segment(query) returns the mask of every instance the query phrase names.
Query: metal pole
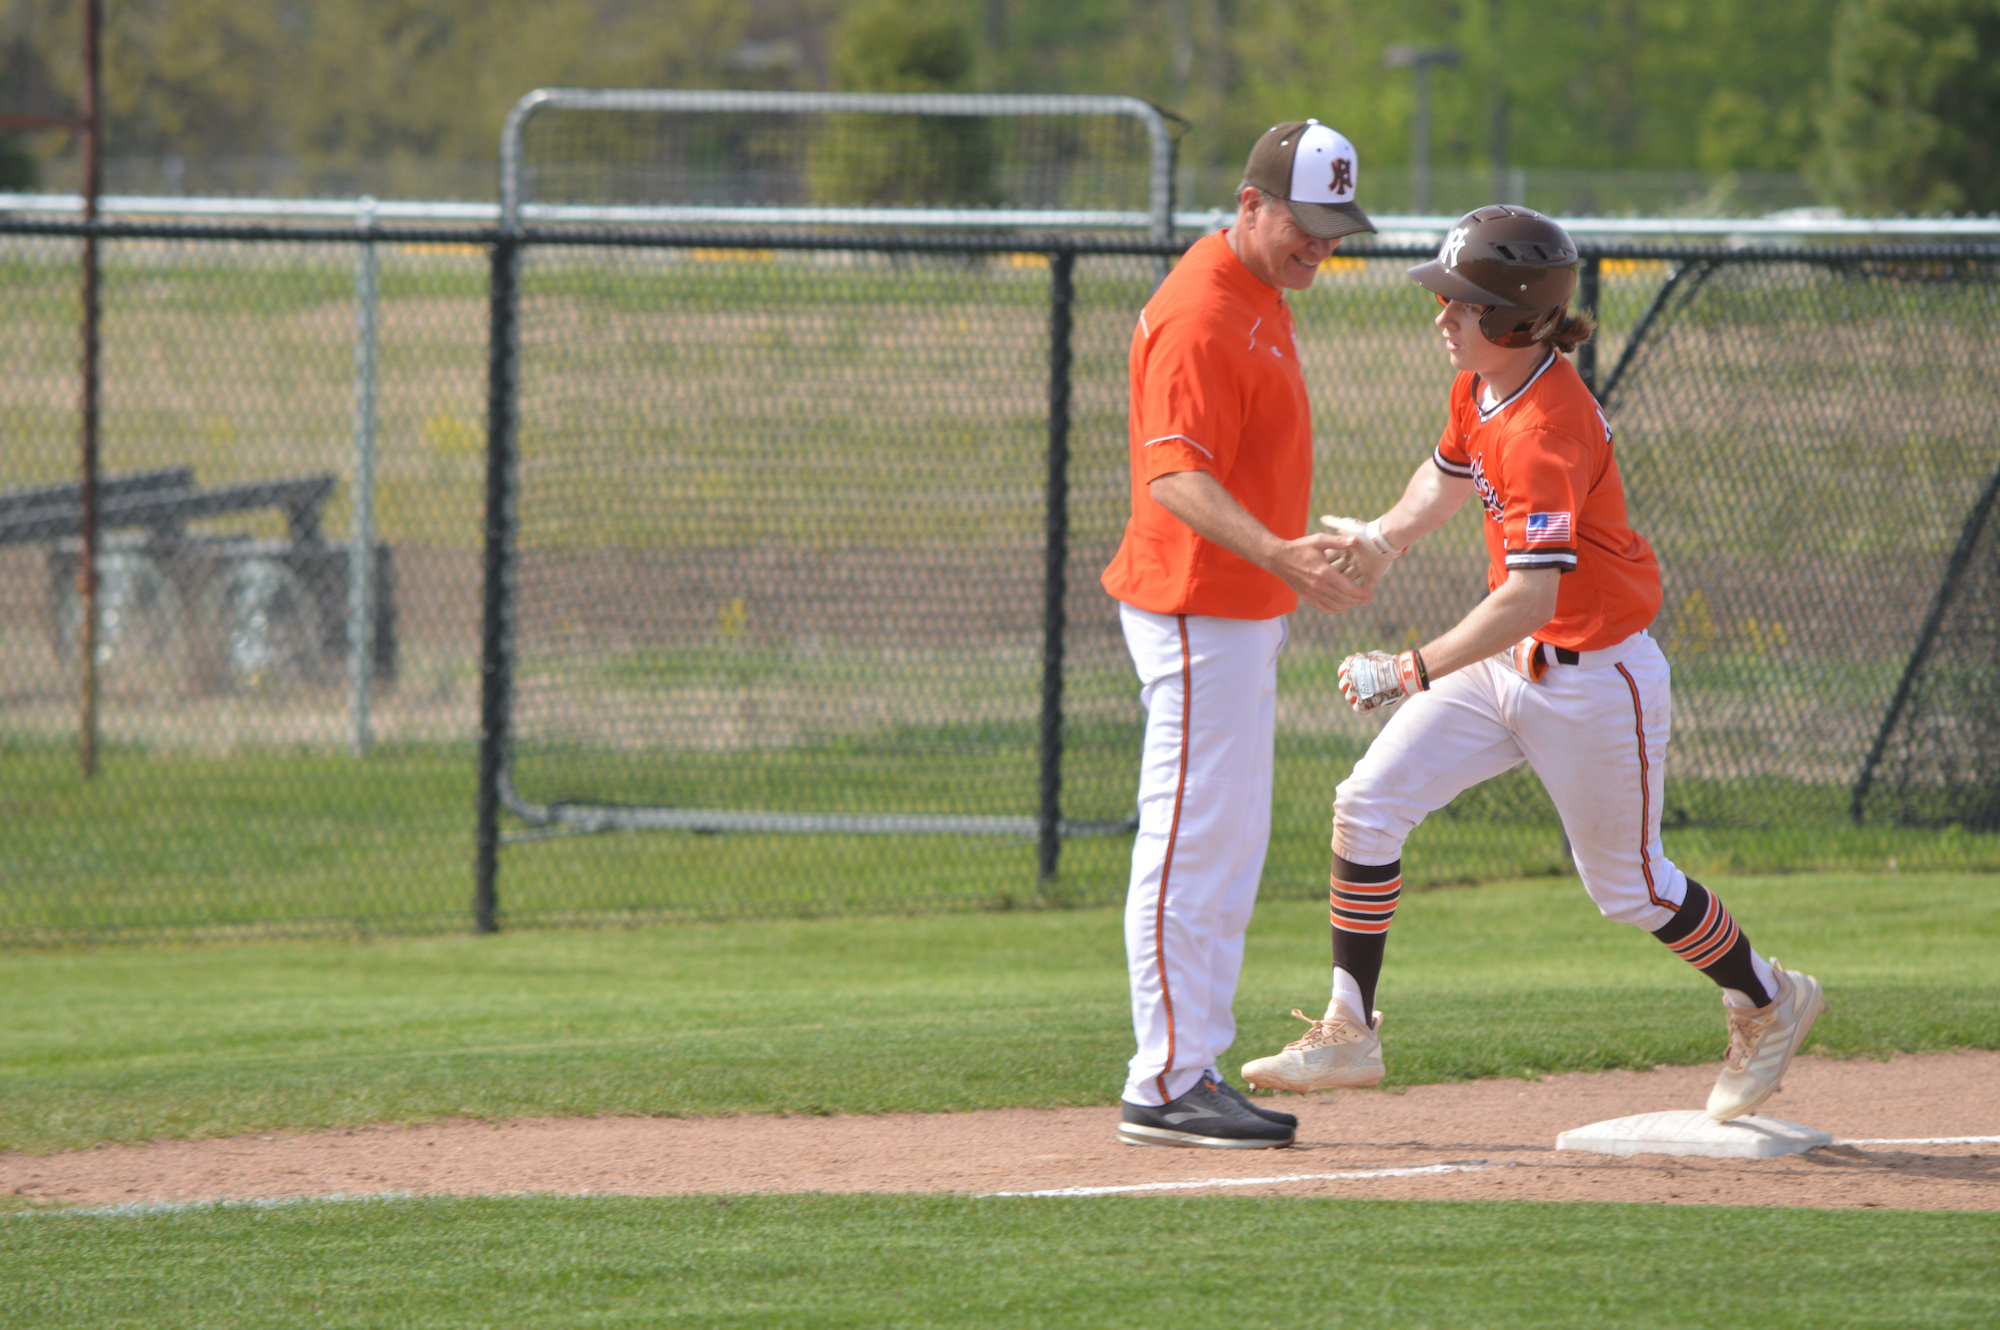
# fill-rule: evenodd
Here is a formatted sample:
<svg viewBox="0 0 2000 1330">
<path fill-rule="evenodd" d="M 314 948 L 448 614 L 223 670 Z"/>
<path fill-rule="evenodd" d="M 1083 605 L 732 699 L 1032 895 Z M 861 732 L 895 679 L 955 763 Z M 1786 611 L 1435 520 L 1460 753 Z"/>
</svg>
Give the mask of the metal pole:
<svg viewBox="0 0 2000 1330">
<path fill-rule="evenodd" d="M 1037 822 L 1039 842 L 1039 885 L 1043 889 L 1058 876 L 1061 831 L 1060 793 L 1063 738 L 1063 663 L 1068 525 L 1068 466 L 1071 378 L 1071 343 L 1074 252 L 1058 251 L 1050 253 L 1051 278 L 1048 445 L 1046 513 L 1040 801 Z"/>
<path fill-rule="evenodd" d="M 1388 47 L 1383 54 L 1383 63 L 1389 68 L 1411 68 L 1414 78 L 1415 105 L 1412 122 L 1413 144 L 1410 212 L 1420 215 L 1427 213 L 1430 206 L 1430 68 L 1434 65 L 1458 66 L 1462 54 L 1454 47 L 1421 47 L 1404 43 Z"/>
<path fill-rule="evenodd" d="M 511 229 L 493 243 L 490 309 L 488 425 L 482 656 L 481 743 L 479 764 L 474 928 L 479 933 L 498 932 L 497 879 L 502 776 L 508 754 L 508 719 L 511 684 L 510 583 L 513 516 L 515 310 L 520 241 Z"/>
<path fill-rule="evenodd" d="M 1410 209 L 1413 214 L 1424 215 L 1429 212 L 1430 156 L 1430 116 L 1429 77 L 1430 61 L 1419 59 L 1413 66 L 1415 85 L 1415 108 L 1413 118 L 1413 156 Z"/>
<path fill-rule="evenodd" d="M 1577 305 L 1580 311 L 1595 316 L 1598 310 L 1601 261 L 1595 254 L 1583 257 L 1577 291 Z M 1594 336 L 1576 349 L 1575 366 L 1584 383 L 1595 395 L 1597 368 L 1597 340 Z"/>
<path fill-rule="evenodd" d="M 99 681 L 97 674 L 98 600 L 97 555 L 98 533 L 100 295 L 98 238 L 92 233 L 83 237 L 80 417 L 80 514 L 78 586 L 80 617 L 78 637 L 80 679 L 79 768 L 82 779 L 93 778 L 97 763 Z M 102 185 L 100 66 L 101 0 L 85 0 L 83 12 L 84 89 L 83 217 L 86 223 L 96 222 Z"/>
<path fill-rule="evenodd" d="M 374 492 L 378 376 L 379 258 L 377 245 L 371 238 L 359 245 L 356 269 L 357 316 L 355 358 L 353 515 L 348 604 L 349 634 L 349 698 L 351 749 L 356 758 L 365 756 L 371 744 L 370 707 L 375 658 L 376 581 Z M 376 228 L 375 199 L 362 198 L 356 222 L 366 235 Z"/>
</svg>

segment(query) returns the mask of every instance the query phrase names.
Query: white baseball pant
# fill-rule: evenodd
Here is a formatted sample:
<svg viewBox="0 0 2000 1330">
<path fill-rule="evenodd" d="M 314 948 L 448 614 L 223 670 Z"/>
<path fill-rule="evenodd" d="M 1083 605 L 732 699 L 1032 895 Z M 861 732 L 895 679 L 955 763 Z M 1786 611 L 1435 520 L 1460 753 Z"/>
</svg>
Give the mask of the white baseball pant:
<svg viewBox="0 0 2000 1330">
<path fill-rule="evenodd" d="M 1120 604 L 1121 624 L 1139 677 L 1147 721 L 1138 794 L 1138 818 L 1125 920 L 1133 1022 L 1137 1046 L 1122 1095 L 1129 1102 L 1158 1106 L 1186 1092 L 1235 1040 L 1233 1001 L 1269 838 L 1277 659 L 1286 639 L 1285 621 L 1156 614 Z"/>
<path fill-rule="evenodd" d="M 1356 864 L 1385 864 L 1400 858 L 1406 838 L 1418 823 L 1463 791 L 1527 761 L 1541 779 L 1561 817 L 1583 885 L 1603 916 L 1651 931 L 1664 926 L 1686 895 L 1686 877 L 1665 857 L 1660 839 L 1665 757 L 1671 722 L 1669 666 L 1654 640 L 1642 630 L 1609 649 L 1585 653 L 1576 665 L 1551 663 L 1539 682 L 1521 676 L 1504 653 L 1455 672 L 1400 705 L 1335 796 L 1334 853 Z"/>
</svg>

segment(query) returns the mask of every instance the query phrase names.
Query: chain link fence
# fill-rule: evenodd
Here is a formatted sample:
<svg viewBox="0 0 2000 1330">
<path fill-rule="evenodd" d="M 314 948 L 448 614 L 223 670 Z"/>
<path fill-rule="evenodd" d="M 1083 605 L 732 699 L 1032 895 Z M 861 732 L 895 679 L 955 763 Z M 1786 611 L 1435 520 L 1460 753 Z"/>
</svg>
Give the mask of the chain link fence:
<svg viewBox="0 0 2000 1330">
<path fill-rule="evenodd" d="M 79 778 L 78 408 L 79 243 L 74 225 L 11 220 L 0 244 L 8 304 L 0 345 L 0 808 L 0 941 L 462 927 L 474 739 L 478 725 L 481 501 L 485 445 L 487 266 L 483 240 L 409 230 L 364 247 L 350 228 L 318 233 L 131 226 L 102 236 L 97 776 Z M 362 447 L 373 447 L 372 652 L 358 675 L 352 653 L 357 478 Z M 364 355 L 363 304 L 373 252 L 373 354 Z"/>
<path fill-rule="evenodd" d="M 146 520 L 105 530 L 101 568 L 104 772 L 86 786 L 75 778 L 74 537 L 12 522 L 75 482 L 76 230 L 0 222 L 13 317 L 0 341 L 8 430 L 0 442 L 1 593 L 0 941 L 463 927 L 472 891 L 484 679 L 488 689 L 487 922 L 538 923 L 1109 902 L 1122 896 L 1141 717 L 1113 606 L 1095 584 L 1126 516 L 1125 349 L 1159 261 L 1144 241 L 537 232 L 505 239 L 517 301 L 493 301 L 493 232 L 380 231 L 373 478 L 378 639 L 364 734 L 357 736 L 348 604 L 355 507 L 359 240 L 340 233 L 105 227 L 104 471 Z M 1856 249 L 1601 252 L 1590 270 L 1606 333 L 1587 364 L 1608 404 L 1635 522 L 1660 551 L 1668 597 L 1654 630 L 1676 670 L 1667 849 L 1693 870 L 1995 865 L 2000 852 L 1963 806 L 1856 793 L 1997 457 L 1996 258 L 1991 252 Z M 1405 267 L 1429 251 L 1347 247 L 1293 304 L 1315 413 L 1314 511 L 1373 515 L 1393 500 L 1435 440 L 1451 375 Z M 1299 612 L 1281 665 L 1277 810 L 1266 892 L 1308 899 L 1323 891 L 1329 797 L 1375 729 L 1341 702 L 1334 668 L 1347 651 L 1415 643 L 1453 623 L 1483 592 L 1484 549 L 1468 512 L 1402 559 L 1374 605 L 1335 619 Z M 1534 777 L 1522 770 L 1468 793 L 1418 831 L 1406 860 L 1415 884 L 1568 871 L 1560 829 Z M 489 488 L 498 474 L 507 531 L 495 631 L 481 643 Z M 1912 689 L 1931 733 L 1977 725 L 1980 693 Z M 1946 622 L 1992 622 L 1989 532 Z M 1920 736 L 1891 744 L 1899 791 L 1943 783 Z M 487 422 L 496 405 L 510 422 L 513 466 L 489 472 Z M 1993 657 L 1948 652 L 1954 678 L 1992 679 Z"/>
</svg>

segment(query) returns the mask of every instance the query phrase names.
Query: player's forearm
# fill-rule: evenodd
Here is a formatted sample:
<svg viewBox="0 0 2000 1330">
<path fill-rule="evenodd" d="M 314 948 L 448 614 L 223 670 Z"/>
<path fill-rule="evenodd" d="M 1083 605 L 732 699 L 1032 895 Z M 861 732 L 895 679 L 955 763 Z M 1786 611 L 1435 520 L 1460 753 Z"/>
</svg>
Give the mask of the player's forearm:
<svg viewBox="0 0 2000 1330">
<path fill-rule="evenodd" d="M 1560 573 L 1552 569 L 1511 571 L 1507 581 L 1485 598 L 1453 628 L 1420 649 L 1427 674 L 1432 681 L 1502 651 L 1539 631 L 1554 617 Z"/>
<path fill-rule="evenodd" d="M 1462 506 L 1472 489 L 1471 480 L 1448 475 L 1431 462 L 1425 461 L 1412 476 L 1403 495 L 1391 509 L 1380 517 L 1377 528 L 1396 549 L 1406 549 L 1416 541 L 1441 526 Z"/>
</svg>

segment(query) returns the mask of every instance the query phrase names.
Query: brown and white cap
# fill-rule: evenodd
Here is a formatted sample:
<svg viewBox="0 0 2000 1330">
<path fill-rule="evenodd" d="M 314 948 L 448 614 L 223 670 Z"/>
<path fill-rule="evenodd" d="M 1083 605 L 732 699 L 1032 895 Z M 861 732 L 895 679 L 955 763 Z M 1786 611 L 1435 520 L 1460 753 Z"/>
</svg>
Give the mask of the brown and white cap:
<svg viewBox="0 0 2000 1330">
<path fill-rule="evenodd" d="M 1354 201 L 1358 173 L 1357 154 L 1349 139 L 1314 119 L 1299 122 L 1285 122 L 1271 127 L 1253 147 L 1245 171 L 1245 181 L 1282 199 L 1301 228 L 1317 239 L 1329 239 L 1377 229 Z"/>
</svg>

